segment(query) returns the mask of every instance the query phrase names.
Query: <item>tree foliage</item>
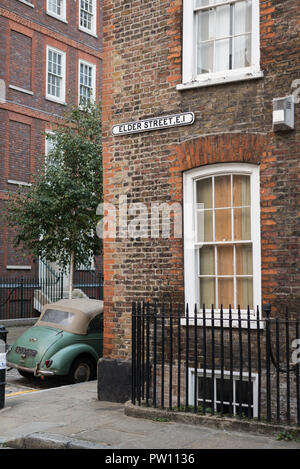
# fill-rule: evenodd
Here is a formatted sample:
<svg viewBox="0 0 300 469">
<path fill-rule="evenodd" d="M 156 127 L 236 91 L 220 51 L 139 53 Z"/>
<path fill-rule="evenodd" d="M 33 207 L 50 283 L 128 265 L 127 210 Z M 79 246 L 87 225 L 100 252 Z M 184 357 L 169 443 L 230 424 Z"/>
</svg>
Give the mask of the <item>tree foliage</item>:
<svg viewBox="0 0 300 469">
<path fill-rule="evenodd" d="M 33 179 L 32 186 L 10 195 L 9 199 L 7 216 L 9 224 L 16 232 L 15 245 L 20 246 L 33 256 L 43 258 L 50 262 L 55 262 L 64 272 L 69 268 L 71 256 L 77 265 L 82 264 L 87 265 L 93 255 L 100 253 L 101 249 L 101 242 L 96 233 L 96 211 L 98 204 L 102 202 L 102 155 L 101 132 L 101 113 L 99 104 L 90 103 L 82 108 L 72 108 L 64 122 L 56 127 L 53 133 L 47 134 L 47 138 L 53 143 L 52 148 L 47 157 L 46 165 L 44 162 L 44 155 L 41 155 L 40 167 Z"/>
</svg>

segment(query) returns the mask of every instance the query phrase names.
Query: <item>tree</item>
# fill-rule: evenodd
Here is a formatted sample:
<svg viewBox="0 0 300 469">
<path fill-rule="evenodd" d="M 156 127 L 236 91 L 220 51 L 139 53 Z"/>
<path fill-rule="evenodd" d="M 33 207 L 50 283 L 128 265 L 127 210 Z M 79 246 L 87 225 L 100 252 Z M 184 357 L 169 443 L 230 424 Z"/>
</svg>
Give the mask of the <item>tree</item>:
<svg viewBox="0 0 300 469">
<path fill-rule="evenodd" d="M 25 190 L 10 195 L 8 205 L 7 217 L 9 225 L 16 230 L 15 246 L 20 247 L 33 256 L 45 259 L 49 262 L 55 262 L 63 272 L 70 268 L 70 278 L 69 297 L 72 298 L 73 276 L 74 266 L 82 264 L 88 265 L 92 256 L 101 252 L 101 241 L 96 235 L 96 211 L 98 204 L 102 202 L 102 155 L 101 132 L 101 113 L 99 104 L 89 103 L 79 108 L 72 108 L 67 115 L 63 124 L 59 124 L 53 133 L 47 134 L 47 138 L 52 142 L 51 150 L 44 165 L 44 155 L 37 173 L 33 178 L 32 186 Z"/>
</svg>

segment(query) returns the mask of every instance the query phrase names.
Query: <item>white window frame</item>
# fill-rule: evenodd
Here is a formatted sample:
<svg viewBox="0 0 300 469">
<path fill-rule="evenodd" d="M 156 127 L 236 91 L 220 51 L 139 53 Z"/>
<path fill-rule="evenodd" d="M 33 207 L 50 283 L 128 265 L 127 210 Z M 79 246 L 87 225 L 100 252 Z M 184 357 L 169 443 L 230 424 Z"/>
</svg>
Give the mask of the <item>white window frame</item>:
<svg viewBox="0 0 300 469">
<path fill-rule="evenodd" d="M 47 45 L 46 50 L 46 99 L 62 104 L 67 104 L 65 103 L 66 89 L 66 53 L 63 51 L 51 46 Z M 49 52 L 50 50 L 59 54 L 62 56 L 62 62 L 61 66 L 62 66 L 61 88 L 61 97 L 59 98 L 50 94 L 48 94 L 48 60 Z"/>
<path fill-rule="evenodd" d="M 198 75 L 196 71 L 196 24 L 194 12 L 200 9 L 194 7 L 196 0 L 183 0 L 183 42 L 182 65 L 182 84 L 177 85 L 177 90 L 182 90 L 197 87 L 214 85 L 229 82 L 239 81 L 247 79 L 256 79 L 262 77 L 263 73 L 260 69 L 260 49 L 259 26 L 259 0 L 252 0 L 252 30 L 251 59 L 252 63 L 250 67 L 236 69 Z M 220 0 L 220 3 L 215 3 L 212 7 L 229 3 L 235 3 L 242 0 Z"/>
<path fill-rule="evenodd" d="M 258 414 L 258 373 L 251 373 L 251 381 L 253 385 L 253 405 L 251 406 L 253 410 L 253 418 L 257 418 Z M 195 375 L 195 369 L 189 368 L 189 405 L 194 406 Z M 221 370 L 217 369 L 218 370 L 214 370 L 214 411 L 217 411 L 216 405 L 220 403 L 216 398 L 216 380 L 221 378 L 222 375 Z M 204 369 L 197 369 L 197 377 L 204 377 L 204 374 L 208 378 L 212 379 L 212 370 L 208 369 L 204 373 Z M 232 373 L 232 379 L 236 382 L 240 381 L 240 372 L 234 371 Z M 242 372 L 242 381 L 249 382 L 249 376 L 248 372 Z M 235 399 L 235 394 L 233 391 L 233 405 L 234 411 L 233 415 L 238 415 L 235 411 L 235 406 L 240 405 Z M 223 370 L 223 378 L 227 380 L 230 379 L 230 371 L 226 370 Z M 211 397 L 207 393 L 206 398 L 206 407 L 210 407 L 209 406 L 211 402 Z M 248 410 L 248 405 L 243 405 L 247 413 Z M 229 405 L 229 403 L 224 401 L 223 404 L 225 405 Z M 200 401 L 199 405 L 202 405 Z"/>
<path fill-rule="evenodd" d="M 96 65 L 94 64 L 81 59 L 79 59 L 78 68 L 78 104 L 80 107 L 80 65 L 82 64 L 88 66 L 92 68 L 92 91 L 91 100 L 94 102 L 96 99 Z"/>
<path fill-rule="evenodd" d="M 79 0 L 78 3 L 79 12 L 78 23 L 78 29 L 88 34 L 98 37 L 97 34 L 97 4 L 96 0 L 92 0 L 93 10 L 93 14 L 92 18 L 91 29 L 89 29 L 85 27 L 80 24 L 81 18 L 81 0 Z"/>
<path fill-rule="evenodd" d="M 29 1 L 23 0 L 17 0 L 20 2 L 28 6 L 33 8 L 35 7 L 34 4 L 30 3 Z"/>
<path fill-rule="evenodd" d="M 246 163 L 225 163 L 205 166 L 187 171 L 183 174 L 184 232 L 184 271 L 185 293 L 185 301 L 189 306 L 190 315 L 192 320 L 194 313 L 194 306 L 196 303 L 199 313 L 202 312 L 202 307 L 199 303 L 198 260 L 198 250 L 196 242 L 195 206 L 196 202 L 195 195 L 195 185 L 196 181 L 204 177 L 216 176 L 232 174 L 242 174 L 250 176 L 251 196 L 251 233 L 253 268 L 253 310 L 250 311 L 251 315 L 251 319 L 256 319 L 256 307 L 258 306 L 261 314 L 261 254 L 260 231 L 260 190 L 259 167 L 260 166 Z M 241 310 L 241 318 L 247 318 L 247 310 Z M 238 318 L 237 310 L 232 309 L 232 318 Z M 256 322 L 251 320 L 251 327 L 256 328 Z M 215 308 L 215 318 L 218 318 L 219 310 Z M 224 327 L 228 327 L 230 321 L 224 321 Z M 247 321 L 242 321 L 242 327 L 247 327 Z M 233 321 L 232 326 L 238 326 L 238 321 Z M 225 318 L 229 310 L 223 309 Z M 207 309 L 207 318 L 209 318 L 211 311 Z M 218 326 L 218 321 L 215 321 L 215 325 Z"/>
<path fill-rule="evenodd" d="M 61 15 L 59 15 L 52 11 L 49 6 L 50 2 L 50 0 L 47 0 L 47 8 L 46 13 L 51 16 L 57 19 L 67 23 L 66 18 L 66 0 L 62 0 L 62 5 L 61 9 L 62 11 Z"/>
</svg>

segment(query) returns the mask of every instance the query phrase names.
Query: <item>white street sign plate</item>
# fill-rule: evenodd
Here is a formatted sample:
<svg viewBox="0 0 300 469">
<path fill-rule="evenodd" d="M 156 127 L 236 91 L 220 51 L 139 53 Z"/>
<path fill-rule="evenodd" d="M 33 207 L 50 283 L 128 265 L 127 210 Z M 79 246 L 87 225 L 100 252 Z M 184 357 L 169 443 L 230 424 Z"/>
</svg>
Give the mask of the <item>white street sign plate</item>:
<svg viewBox="0 0 300 469">
<path fill-rule="evenodd" d="M 173 127 L 189 125 L 193 124 L 195 120 L 195 116 L 193 112 L 186 112 L 184 113 L 157 117 L 131 122 L 114 125 L 112 129 L 112 133 L 114 136 L 118 136 L 144 132 L 165 129 Z"/>
</svg>

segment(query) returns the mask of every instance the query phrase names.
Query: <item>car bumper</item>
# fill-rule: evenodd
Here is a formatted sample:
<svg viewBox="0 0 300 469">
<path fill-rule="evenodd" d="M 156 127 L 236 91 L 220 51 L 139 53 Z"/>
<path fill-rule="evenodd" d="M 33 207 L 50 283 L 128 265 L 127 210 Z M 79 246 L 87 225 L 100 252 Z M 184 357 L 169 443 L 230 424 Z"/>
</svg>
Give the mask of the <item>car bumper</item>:
<svg viewBox="0 0 300 469">
<path fill-rule="evenodd" d="M 33 376 L 52 376 L 56 375 L 55 371 L 47 370 L 40 370 L 38 364 L 37 365 L 34 369 L 18 365 L 15 364 L 10 362 L 6 362 L 7 369 L 8 368 L 12 368 L 33 374 Z"/>
</svg>

